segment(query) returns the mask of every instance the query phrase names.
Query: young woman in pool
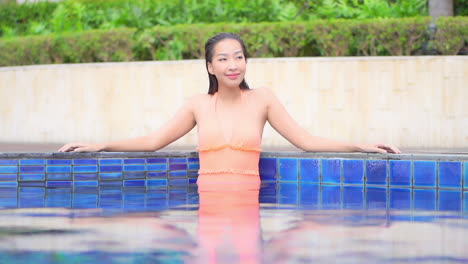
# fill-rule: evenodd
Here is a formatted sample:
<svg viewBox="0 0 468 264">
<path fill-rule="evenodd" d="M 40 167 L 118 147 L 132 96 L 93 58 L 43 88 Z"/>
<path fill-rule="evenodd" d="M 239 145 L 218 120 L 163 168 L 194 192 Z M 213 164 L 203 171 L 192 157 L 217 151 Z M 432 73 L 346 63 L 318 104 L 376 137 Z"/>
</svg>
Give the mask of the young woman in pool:
<svg viewBox="0 0 468 264">
<path fill-rule="evenodd" d="M 210 82 L 208 94 L 195 95 L 181 108 L 171 120 L 158 130 L 146 136 L 103 144 L 92 144 L 70 143 L 59 149 L 60 152 L 126 151 L 155 151 L 173 142 L 186 134 L 197 125 L 199 144 L 198 148 L 200 160 L 199 182 L 207 178 L 201 175 L 221 174 L 232 175 L 257 176 L 262 134 L 266 120 L 277 131 L 295 146 L 305 151 L 318 152 L 362 152 L 401 153 L 396 147 L 386 144 L 357 144 L 337 141 L 316 136 L 310 134 L 293 120 L 269 88 L 250 89 L 244 78 L 246 72 L 247 52 L 244 43 L 239 36 L 228 33 L 220 33 L 209 39 L 205 46 L 205 59 Z M 233 181 L 240 180 L 233 177 Z"/>
</svg>

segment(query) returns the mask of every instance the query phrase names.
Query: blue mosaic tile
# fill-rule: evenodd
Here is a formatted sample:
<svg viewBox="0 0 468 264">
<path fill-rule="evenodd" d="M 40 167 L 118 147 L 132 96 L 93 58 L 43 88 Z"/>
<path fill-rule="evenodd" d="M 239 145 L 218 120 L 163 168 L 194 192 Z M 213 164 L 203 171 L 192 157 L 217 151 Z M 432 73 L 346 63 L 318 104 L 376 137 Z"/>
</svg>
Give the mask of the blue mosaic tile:
<svg viewBox="0 0 468 264">
<path fill-rule="evenodd" d="M 51 208 L 71 208 L 72 201 L 71 198 L 65 198 L 57 199 L 56 197 L 52 196 L 47 196 L 46 199 L 46 207 Z"/>
<path fill-rule="evenodd" d="M 20 197 L 25 198 L 31 198 L 44 197 L 45 193 L 45 189 L 43 188 L 19 188 L 19 191 Z"/>
<path fill-rule="evenodd" d="M 442 211 L 460 211 L 462 207 L 462 193 L 461 191 L 457 191 L 439 190 L 438 197 L 438 209 Z"/>
<path fill-rule="evenodd" d="M 468 212 L 468 191 L 465 191 L 463 195 L 464 199 L 463 203 L 464 205 L 463 211 L 466 213 Z"/>
<path fill-rule="evenodd" d="M 73 168 L 73 172 L 76 173 L 94 173 L 98 172 L 98 170 L 97 166 L 74 166 Z"/>
<path fill-rule="evenodd" d="M 18 182 L 18 186 L 21 187 L 45 187 L 45 183 L 47 183 L 44 181 L 20 181 L 22 182 Z"/>
<path fill-rule="evenodd" d="M 278 199 L 278 203 L 283 204 L 297 204 L 298 202 L 298 184 L 296 183 L 287 183 L 283 182 L 279 184 Z"/>
<path fill-rule="evenodd" d="M 259 173 L 262 181 L 276 181 L 277 164 L 277 159 L 275 158 L 260 158 L 259 165 Z"/>
<path fill-rule="evenodd" d="M 152 165 L 148 164 L 147 166 L 147 170 L 150 171 L 167 171 L 167 165 L 165 164 L 156 164 Z"/>
<path fill-rule="evenodd" d="M 341 187 L 339 186 L 322 186 L 321 196 L 322 194 L 321 203 L 321 207 L 324 209 L 337 209 L 341 208 Z"/>
<path fill-rule="evenodd" d="M 366 183 L 368 184 L 383 185 L 387 185 L 387 161 L 383 160 L 367 160 L 366 163 Z"/>
<path fill-rule="evenodd" d="M 100 181 L 99 184 L 100 187 L 122 187 L 122 182 L 121 180 L 115 181 L 107 180 L 109 181 Z"/>
<path fill-rule="evenodd" d="M 51 174 L 47 174 L 47 180 L 50 181 L 67 181 L 72 180 L 72 175 L 69 173 L 62 173 L 58 174 L 55 173 Z"/>
<path fill-rule="evenodd" d="M 279 163 L 279 180 L 282 181 L 298 181 L 298 161 L 297 159 L 289 158 L 280 158 L 278 159 Z"/>
<path fill-rule="evenodd" d="M 22 174 L 23 173 L 19 174 L 19 180 L 22 181 L 41 181 L 45 180 L 45 174 L 43 173 L 30 173 Z"/>
<path fill-rule="evenodd" d="M 189 183 L 190 184 L 196 184 L 197 180 L 197 178 L 190 178 L 188 179 Z"/>
<path fill-rule="evenodd" d="M 71 166 L 47 166 L 47 173 L 71 173 L 72 171 L 72 170 Z"/>
<path fill-rule="evenodd" d="M 74 181 L 73 184 L 73 186 L 78 187 L 83 187 L 87 186 L 92 187 L 98 186 L 98 181 Z M 75 199 L 77 198 L 75 193 Z"/>
<path fill-rule="evenodd" d="M 18 165 L 18 160 L 8 159 L 0 159 L 0 166 L 9 165 Z"/>
<path fill-rule="evenodd" d="M 23 159 L 25 160 L 20 160 L 20 165 L 45 165 L 45 160 L 43 159 Z"/>
<path fill-rule="evenodd" d="M 144 171 L 146 170 L 146 166 L 144 165 L 125 165 L 123 168 L 124 171 L 138 171 L 142 172 L 140 171 Z"/>
<path fill-rule="evenodd" d="M 98 174 L 96 173 L 75 173 L 74 176 L 74 180 L 77 181 L 81 181 L 98 180 Z"/>
<path fill-rule="evenodd" d="M 343 193 L 343 208 L 348 209 L 360 209 L 364 208 L 364 188 L 360 186 L 344 186 L 342 191 Z"/>
<path fill-rule="evenodd" d="M 191 170 L 199 170 L 200 168 L 200 167 L 199 163 L 189 163 L 188 165 L 188 169 Z"/>
<path fill-rule="evenodd" d="M 148 158 L 150 159 L 146 159 L 148 165 L 149 164 L 160 164 L 165 163 L 163 164 L 167 163 L 167 159 L 165 158 Z"/>
<path fill-rule="evenodd" d="M 145 159 L 143 159 L 139 158 L 139 159 L 132 158 L 130 159 L 124 159 L 124 164 L 145 164 Z"/>
<path fill-rule="evenodd" d="M 187 171 L 170 171 L 169 173 L 169 177 L 172 178 L 178 178 L 182 177 L 187 178 Z"/>
<path fill-rule="evenodd" d="M 148 179 L 159 178 L 167 178 L 167 171 L 163 171 L 161 172 L 147 172 L 147 177 Z"/>
<path fill-rule="evenodd" d="M 47 165 L 70 165 L 72 164 L 72 160 L 58 159 L 50 159 L 48 160 L 47 161 Z"/>
<path fill-rule="evenodd" d="M 97 159 L 74 159 L 73 162 L 74 165 L 97 165 Z"/>
<path fill-rule="evenodd" d="M 187 159 L 185 158 L 169 158 L 169 162 L 170 164 L 177 163 L 187 163 Z"/>
<path fill-rule="evenodd" d="M 437 203 L 436 205 L 437 198 L 437 194 L 436 190 L 419 190 L 415 189 L 414 191 L 413 189 L 413 210 L 436 210 L 437 208 Z"/>
<path fill-rule="evenodd" d="M 434 161 L 414 161 L 413 165 L 414 175 L 414 184 L 413 182 L 414 187 L 436 187 L 436 162 Z"/>
<path fill-rule="evenodd" d="M 366 189 L 366 205 L 368 209 L 386 209 L 387 207 L 387 190 L 386 188 L 374 187 L 369 187 L 367 188 Z"/>
<path fill-rule="evenodd" d="M 123 161 L 121 160 L 123 159 L 100 159 L 99 161 L 99 165 L 121 165 Z"/>
<path fill-rule="evenodd" d="M 48 181 L 47 183 L 46 181 L 46 186 L 49 187 L 72 187 L 72 181 Z"/>
<path fill-rule="evenodd" d="M 17 174 L 0 174 L 0 181 L 17 181 Z"/>
<path fill-rule="evenodd" d="M 124 182 L 124 186 L 127 187 L 137 187 L 135 186 L 145 187 L 146 185 L 146 181 L 144 180 L 125 180 Z"/>
<path fill-rule="evenodd" d="M 103 165 L 99 167 L 101 173 L 104 172 L 121 172 L 123 171 L 123 167 L 122 166 L 114 165 Z"/>
<path fill-rule="evenodd" d="M 191 163 L 199 163 L 199 158 L 188 158 L 188 162 Z"/>
<path fill-rule="evenodd" d="M 0 166 L 0 173 L 18 173 L 18 166 Z"/>
<path fill-rule="evenodd" d="M 20 166 L 20 173 L 44 173 L 45 171 L 45 166 Z"/>
<path fill-rule="evenodd" d="M 402 210 L 406 210 L 411 209 L 411 205 L 412 201 L 411 196 L 411 189 L 407 189 L 391 188 L 390 191 L 390 198 L 389 207 L 392 209 Z"/>
<path fill-rule="evenodd" d="M 320 182 L 319 171 L 319 160 L 317 159 L 300 159 L 300 181 L 303 182 L 318 183 Z"/>
<path fill-rule="evenodd" d="M 318 206 L 320 199 L 320 185 L 316 184 L 305 183 L 301 183 L 299 189 L 299 201 L 301 205 L 313 205 Z"/>
<path fill-rule="evenodd" d="M 411 166 L 411 161 L 403 160 L 391 160 L 390 163 L 390 185 L 400 186 L 411 187 L 412 182 L 411 179 L 411 173 L 412 175 Z"/>
<path fill-rule="evenodd" d="M 0 187 L 14 187 L 18 186 L 18 182 L 16 181 L 12 182 L 8 182 L 4 181 L 6 182 L 0 182 Z"/>
<path fill-rule="evenodd" d="M 464 188 L 468 189 L 468 162 L 464 162 Z"/>
<path fill-rule="evenodd" d="M 340 183 L 341 165 L 341 160 L 337 159 L 322 159 L 322 183 L 327 183 L 338 184 Z"/>
<path fill-rule="evenodd" d="M 184 186 L 188 184 L 188 179 L 186 178 L 173 178 L 168 180 L 170 181 L 168 182 L 169 186 Z"/>
<path fill-rule="evenodd" d="M 363 184 L 364 180 L 364 161 L 362 160 L 343 160 L 343 182 L 346 184 Z"/>
<path fill-rule="evenodd" d="M 439 164 L 439 187 L 448 187 L 461 188 L 462 184 L 461 180 L 462 180 L 462 162 L 440 161 Z"/>
<path fill-rule="evenodd" d="M 140 171 L 142 172 L 124 172 L 124 179 L 145 179 L 146 177 L 146 172 L 144 171 Z"/>
<path fill-rule="evenodd" d="M 187 164 L 170 164 L 169 166 L 169 170 L 187 170 Z"/>
<path fill-rule="evenodd" d="M 45 207 L 45 201 L 44 197 L 36 198 L 33 199 L 29 198 L 22 198 L 20 195 L 19 203 L 19 207 L 22 208 L 41 208 Z"/>
<path fill-rule="evenodd" d="M 122 173 L 120 172 L 116 172 L 112 173 L 101 173 L 99 174 L 100 180 L 105 180 L 103 181 L 110 180 L 122 180 Z"/>
</svg>

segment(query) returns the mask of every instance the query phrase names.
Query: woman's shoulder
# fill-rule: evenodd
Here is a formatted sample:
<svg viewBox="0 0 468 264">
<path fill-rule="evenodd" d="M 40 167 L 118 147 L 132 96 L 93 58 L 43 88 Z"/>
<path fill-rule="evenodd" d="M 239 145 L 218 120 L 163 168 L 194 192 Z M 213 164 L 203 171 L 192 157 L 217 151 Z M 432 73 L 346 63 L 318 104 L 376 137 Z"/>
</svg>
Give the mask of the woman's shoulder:
<svg viewBox="0 0 468 264">
<path fill-rule="evenodd" d="M 272 89 L 270 87 L 266 86 L 261 86 L 261 87 L 253 89 L 246 90 L 247 92 L 247 94 L 249 94 L 253 97 L 260 99 L 267 99 L 272 96 L 274 95 L 274 93 Z"/>
</svg>

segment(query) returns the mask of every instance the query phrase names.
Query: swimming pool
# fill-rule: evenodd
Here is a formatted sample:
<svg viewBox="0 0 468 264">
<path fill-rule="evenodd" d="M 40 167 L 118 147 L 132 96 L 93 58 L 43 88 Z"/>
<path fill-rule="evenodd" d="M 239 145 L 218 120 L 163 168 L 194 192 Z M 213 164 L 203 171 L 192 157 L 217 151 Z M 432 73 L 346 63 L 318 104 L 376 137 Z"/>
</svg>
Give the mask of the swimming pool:
<svg viewBox="0 0 468 264">
<path fill-rule="evenodd" d="M 262 153 L 260 164 L 262 183 L 260 191 L 215 192 L 199 194 L 195 183 L 198 166 L 197 154 L 193 152 L 158 152 L 150 153 L 0 153 L 0 249 L 0 263 L 311 263 L 356 263 L 399 262 L 450 263 L 468 263 L 468 155 L 443 155 L 403 154 L 399 155 L 277 152 Z"/>
</svg>

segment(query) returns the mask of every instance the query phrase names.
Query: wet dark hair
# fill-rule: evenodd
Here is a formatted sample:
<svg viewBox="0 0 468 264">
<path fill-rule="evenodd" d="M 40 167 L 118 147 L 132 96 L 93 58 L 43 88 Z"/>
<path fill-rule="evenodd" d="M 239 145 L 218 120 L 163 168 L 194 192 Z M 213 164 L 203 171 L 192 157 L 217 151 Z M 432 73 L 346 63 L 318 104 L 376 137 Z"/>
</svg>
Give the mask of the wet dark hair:
<svg viewBox="0 0 468 264">
<path fill-rule="evenodd" d="M 213 75 L 209 73 L 208 68 L 208 63 L 212 62 L 214 50 L 215 45 L 219 42 L 226 39 L 233 39 L 238 41 L 241 45 L 244 56 L 246 61 L 248 56 L 246 48 L 244 43 L 242 39 L 238 35 L 230 33 L 218 33 L 207 41 L 205 45 L 205 56 L 206 66 L 209 78 L 209 87 L 208 94 L 215 94 L 218 90 L 218 83 L 217 78 Z M 242 89 L 250 89 L 244 78 L 239 86 L 241 90 Z"/>
</svg>

